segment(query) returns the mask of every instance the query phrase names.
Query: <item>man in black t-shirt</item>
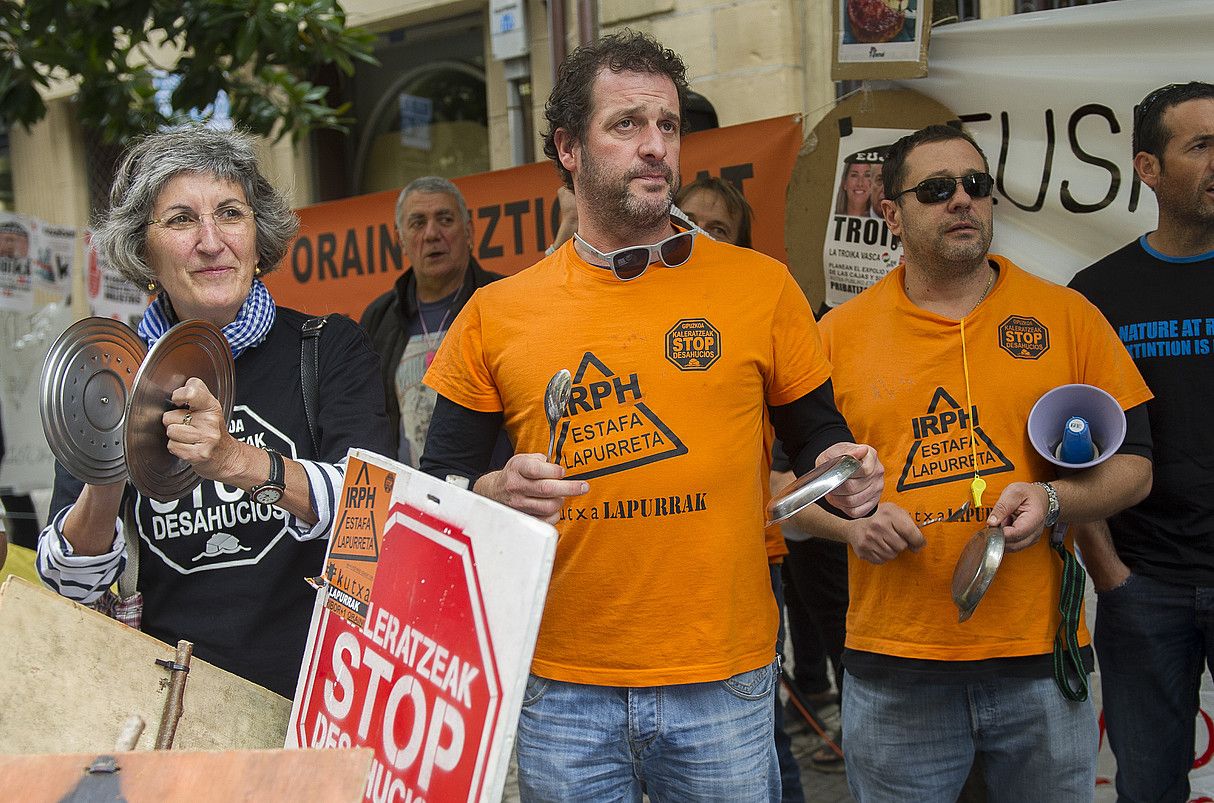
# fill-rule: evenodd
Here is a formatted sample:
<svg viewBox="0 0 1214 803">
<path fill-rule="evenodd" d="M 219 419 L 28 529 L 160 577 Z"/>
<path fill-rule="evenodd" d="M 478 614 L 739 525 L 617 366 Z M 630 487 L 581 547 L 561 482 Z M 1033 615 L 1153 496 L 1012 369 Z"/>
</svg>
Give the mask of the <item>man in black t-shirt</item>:
<svg viewBox="0 0 1214 803">
<path fill-rule="evenodd" d="M 1148 406 L 1155 458 L 1153 487 L 1147 499 L 1089 530 L 1083 554 L 1099 596 L 1095 641 L 1101 669 L 1105 719 L 1117 766 L 1118 800 L 1185 801 L 1190 797 L 1188 774 L 1194 759 L 1194 727 L 1203 663 L 1214 668 L 1214 496 L 1214 425 L 1206 411 L 1214 392 L 1214 84 L 1195 82 L 1164 87 L 1149 94 L 1135 110 L 1134 167 L 1140 180 L 1155 192 L 1159 209 L 1158 227 L 1076 275 L 1071 284 L 1101 309 L 1120 336 L 1155 396 Z"/>
</svg>

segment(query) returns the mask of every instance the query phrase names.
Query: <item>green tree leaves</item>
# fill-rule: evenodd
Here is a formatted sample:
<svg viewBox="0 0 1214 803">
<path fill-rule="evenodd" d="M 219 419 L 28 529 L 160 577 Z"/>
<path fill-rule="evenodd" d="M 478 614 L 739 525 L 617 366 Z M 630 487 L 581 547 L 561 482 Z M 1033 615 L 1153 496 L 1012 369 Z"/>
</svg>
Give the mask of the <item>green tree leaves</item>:
<svg viewBox="0 0 1214 803">
<path fill-rule="evenodd" d="M 346 129 L 348 104 L 333 108 L 328 101 L 328 88 L 309 81 L 321 66 L 333 65 L 349 76 L 358 62 L 375 63 L 371 55 L 372 33 L 347 27 L 344 10 L 333 0 L 0 0 L 0 119 L 9 126 L 34 124 L 47 113 L 41 92 L 64 80 L 75 82 L 80 123 L 109 141 L 118 141 L 182 119 L 212 105 L 221 91 L 228 95 L 231 115 L 237 124 L 259 135 L 281 137 L 290 132 L 297 140 L 316 127 Z M 157 99 L 157 82 L 170 73 L 178 78 L 167 105 Z"/>
</svg>

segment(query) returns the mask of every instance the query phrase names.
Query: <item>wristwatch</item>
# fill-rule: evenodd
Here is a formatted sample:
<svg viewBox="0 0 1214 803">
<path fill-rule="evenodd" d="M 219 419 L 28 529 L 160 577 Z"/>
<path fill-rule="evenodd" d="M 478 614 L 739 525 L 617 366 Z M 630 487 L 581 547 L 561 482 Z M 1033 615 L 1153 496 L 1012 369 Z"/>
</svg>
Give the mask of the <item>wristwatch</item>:
<svg viewBox="0 0 1214 803">
<path fill-rule="evenodd" d="M 263 483 L 252 488 L 249 493 L 258 504 L 273 505 L 279 502 L 285 493 L 285 462 L 282 456 L 272 449 L 265 449 L 270 459 L 270 473 L 268 479 Z"/>
<path fill-rule="evenodd" d="M 1035 482 L 1034 484 L 1043 487 L 1047 494 L 1048 502 L 1047 513 L 1044 522 L 1044 527 L 1053 527 L 1057 522 L 1060 515 L 1060 508 L 1057 493 L 1051 482 Z"/>
</svg>

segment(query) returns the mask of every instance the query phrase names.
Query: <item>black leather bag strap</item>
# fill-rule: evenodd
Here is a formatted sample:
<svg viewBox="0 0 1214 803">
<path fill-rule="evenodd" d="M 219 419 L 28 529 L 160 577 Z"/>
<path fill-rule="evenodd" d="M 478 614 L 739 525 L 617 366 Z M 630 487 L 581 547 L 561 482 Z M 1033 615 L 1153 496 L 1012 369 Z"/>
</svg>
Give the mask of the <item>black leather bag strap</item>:
<svg viewBox="0 0 1214 803">
<path fill-rule="evenodd" d="M 319 340 L 321 332 L 328 320 L 328 316 L 309 318 L 302 326 L 301 355 L 301 378 L 304 409 L 313 448 L 313 456 L 318 459 L 321 457 L 319 437 L 317 429 L 316 419 L 319 402 Z"/>
</svg>

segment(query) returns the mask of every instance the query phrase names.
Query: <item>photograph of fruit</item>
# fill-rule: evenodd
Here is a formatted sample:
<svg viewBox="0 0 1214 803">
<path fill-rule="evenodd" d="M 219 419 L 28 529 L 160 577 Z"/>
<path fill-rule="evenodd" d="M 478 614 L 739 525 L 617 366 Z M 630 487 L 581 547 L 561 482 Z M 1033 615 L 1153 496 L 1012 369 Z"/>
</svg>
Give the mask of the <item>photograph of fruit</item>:
<svg viewBox="0 0 1214 803">
<path fill-rule="evenodd" d="M 843 44 L 871 44 L 895 41 L 913 41 L 915 31 L 914 20 L 916 0 L 840 0 L 844 3 L 846 12 L 843 16 Z"/>
</svg>

